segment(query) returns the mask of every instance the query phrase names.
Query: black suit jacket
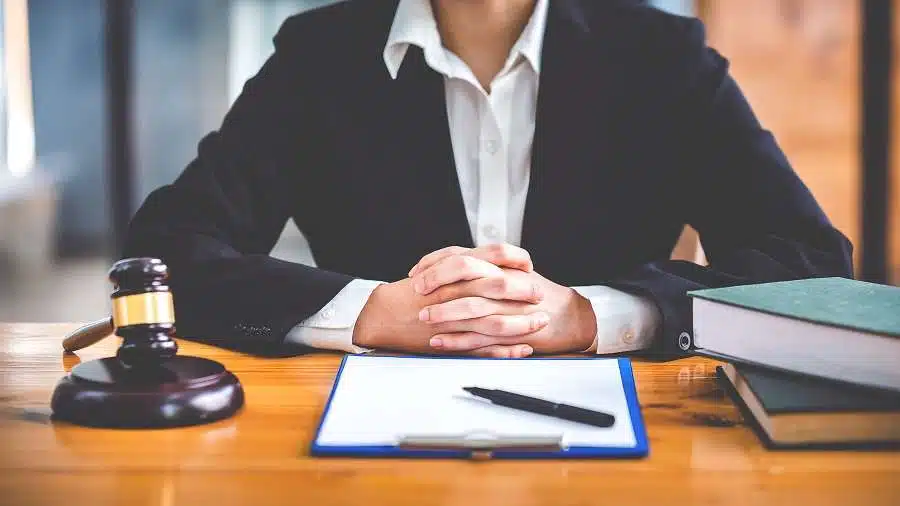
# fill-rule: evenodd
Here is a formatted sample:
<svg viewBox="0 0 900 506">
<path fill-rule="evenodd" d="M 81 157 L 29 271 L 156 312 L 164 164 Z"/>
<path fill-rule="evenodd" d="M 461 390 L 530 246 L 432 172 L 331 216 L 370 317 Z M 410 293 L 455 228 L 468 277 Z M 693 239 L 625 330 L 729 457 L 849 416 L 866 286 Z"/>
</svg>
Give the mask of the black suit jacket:
<svg viewBox="0 0 900 506">
<path fill-rule="evenodd" d="M 395 82 L 389 75 L 381 57 L 397 1 L 353 0 L 289 18 L 275 37 L 275 53 L 249 82 L 218 130 L 201 140 L 197 156 L 174 183 L 152 192 L 134 217 L 124 255 L 161 257 L 170 267 L 179 336 L 230 344 L 279 348 L 291 327 L 317 312 L 354 277 L 391 281 L 401 279 L 422 255 L 448 245 L 472 245 L 456 174 L 445 109 L 442 77 L 425 65 L 420 51 L 410 50 Z M 688 289 L 816 276 L 852 276 L 851 245 L 831 224 L 767 130 L 759 123 L 729 73 L 727 61 L 707 45 L 700 21 L 670 15 L 633 1 L 552 0 L 544 43 L 530 186 L 521 245 L 531 253 L 537 271 L 561 285 L 605 285 L 651 297 L 660 309 L 664 324 L 652 351 L 677 356 L 690 346 L 692 319 Z M 289 263 L 268 256 L 287 220 L 292 218 L 309 240 L 318 268 Z M 697 228 L 710 263 L 709 267 L 668 259 L 685 223 Z"/>
</svg>

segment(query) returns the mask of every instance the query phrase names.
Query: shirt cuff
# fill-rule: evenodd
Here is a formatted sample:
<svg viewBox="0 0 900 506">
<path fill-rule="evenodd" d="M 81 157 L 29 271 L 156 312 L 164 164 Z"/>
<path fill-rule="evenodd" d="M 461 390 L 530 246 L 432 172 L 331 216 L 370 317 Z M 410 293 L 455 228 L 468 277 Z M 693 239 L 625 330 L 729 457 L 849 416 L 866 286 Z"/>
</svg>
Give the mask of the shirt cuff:
<svg viewBox="0 0 900 506">
<path fill-rule="evenodd" d="M 597 331 L 594 342 L 586 352 L 608 354 L 643 350 L 651 346 L 661 322 L 661 316 L 657 307 L 651 300 L 601 285 L 595 286 L 573 287 L 575 291 L 590 301 L 596 317 Z"/>
<path fill-rule="evenodd" d="M 333 299 L 314 315 L 297 325 L 287 333 L 286 340 L 289 342 L 319 349 L 343 351 L 351 353 L 365 353 L 371 350 L 354 345 L 352 341 L 353 333 L 358 317 L 372 293 L 383 282 L 359 279 L 354 279 L 339 292 Z"/>
</svg>

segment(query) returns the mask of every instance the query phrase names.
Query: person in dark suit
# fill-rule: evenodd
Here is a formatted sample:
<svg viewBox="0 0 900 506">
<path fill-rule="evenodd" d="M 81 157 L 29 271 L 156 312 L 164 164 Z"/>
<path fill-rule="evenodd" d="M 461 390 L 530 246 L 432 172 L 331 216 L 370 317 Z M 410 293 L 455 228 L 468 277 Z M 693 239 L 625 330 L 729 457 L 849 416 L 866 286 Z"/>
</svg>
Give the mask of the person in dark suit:
<svg viewBox="0 0 900 506">
<path fill-rule="evenodd" d="M 159 257 L 169 265 L 180 336 L 232 345 L 285 346 L 364 352 L 371 349 L 509 357 L 568 352 L 603 353 L 641 352 L 676 358 L 692 349 L 691 289 L 821 276 L 853 277 L 850 243 L 830 222 L 770 134 L 758 121 L 728 70 L 728 60 L 706 44 L 702 22 L 626 0 L 352 0 L 293 16 L 276 33 L 274 53 L 247 84 L 219 127 L 200 142 L 197 156 L 174 182 L 151 193 L 133 218 L 123 255 Z M 309 241 L 317 267 L 295 264 L 269 256 L 288 219 L 293 219 Z M 709 265 L 670 259 L 685 224 L 698 230 Z"/>
</svg>

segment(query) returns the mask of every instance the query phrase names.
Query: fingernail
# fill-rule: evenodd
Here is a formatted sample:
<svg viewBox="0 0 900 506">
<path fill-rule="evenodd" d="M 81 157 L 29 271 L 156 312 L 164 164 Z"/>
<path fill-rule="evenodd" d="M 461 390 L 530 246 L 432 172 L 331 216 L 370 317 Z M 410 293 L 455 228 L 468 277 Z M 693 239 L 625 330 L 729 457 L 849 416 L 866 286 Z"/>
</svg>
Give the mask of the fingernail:
<svg viewBox="0 0 900 506">
<path fill-rule="evenodd" d="M 444 344 L 443 343 L 442 339 L 437 337 L 430 339 L 430 340 L 429 344 L 433 347 L 440 347 Z"/>
<path fill-rule="evenodd" d="M 415 271 L 417 266 L 413 266 L 408 273 L 408 277 L 412 277 L 414 272 Z"/>
<path fill-rule="evenodd" d="M 423 294 L 425 290 L 424 281 L 424 280 L 420 278 L 415 281 L 414 286 L 415 291 L 420 294 Z"/>
<path fill-rule="evenodd" d="M 419 312 L 418 317 L 420 321 L 428 321 L 430 318 L 430 313 L 429 308 L 424 308 Z"/>
<path fill-rule="evenodd" d="M 527 345 L 523 347 L 523 352 L 524 356 L 530 356 L 533 352 L 534 351 L 532 347 Z"/>
</svg>

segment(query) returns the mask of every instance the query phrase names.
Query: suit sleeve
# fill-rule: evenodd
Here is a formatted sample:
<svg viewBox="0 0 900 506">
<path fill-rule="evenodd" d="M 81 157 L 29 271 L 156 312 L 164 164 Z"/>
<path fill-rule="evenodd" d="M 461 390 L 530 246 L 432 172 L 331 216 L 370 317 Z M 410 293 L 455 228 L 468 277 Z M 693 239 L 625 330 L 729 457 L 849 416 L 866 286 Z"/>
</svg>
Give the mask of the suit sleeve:
<svg viewBox="0 0 900 506">
<path fill-rule="evenodd" d="M 349 276 L 276 259 L 269 255 L 294 209 L 308 217 L 316 205 L 314 188 L 318 176 L 314 161 L 315 125 L 304 102 L 302 45 L 288 39 L 286 24 L 275 38 L 275 52 L 246 84 L 219 128 L 202 139 L 196 156 L 174 182 L 151 193 L 133 217 L 122 255 L 126 257 L 150 256 L 162 259 L 170 269 L 170 284 L 175 304 L 177 335 L 225 345 L 256 347 L 279 346 L 290 329 L 316 313 L 353 279 Z"/>
<path fill-rule="evenodd" d="M 681 62 L 692 72 L 691 84 L 680 104 L 685 150 L 680 202 L 686 210 L 686 222 L 698 231 L 708 262 L 707 267 L 684 261 L 664 260 L 644 264 L 609 284 L 614 287 L 651 298 L 657 305 L 662 316 L 661 329 L 652 348 L 654 353 L 675 357 L 688 353 L 693 346 L 691 300 L 685 292 L 697 289 L 813 277 L 853 277 L 852 245 L 830 222 L 809 190 L 796 174 L 770 132 L 763 128 L 734 80 L 729 74 L 727 60 L 705 45 L 703 26 L 696 20 L 689 27 L 687 58 Z"/>
</svg>

